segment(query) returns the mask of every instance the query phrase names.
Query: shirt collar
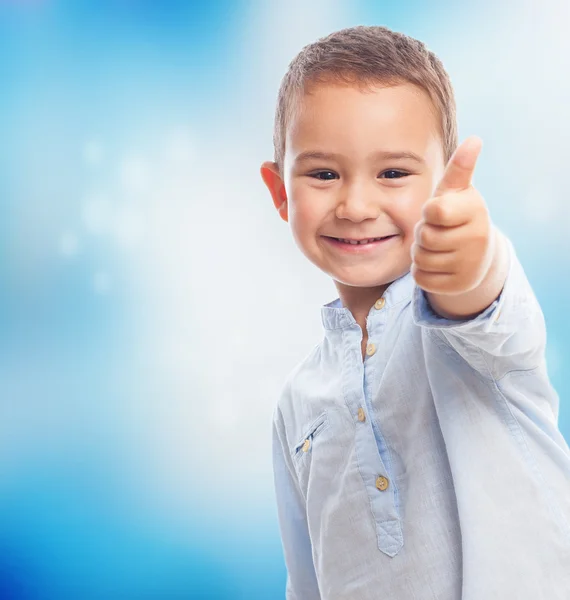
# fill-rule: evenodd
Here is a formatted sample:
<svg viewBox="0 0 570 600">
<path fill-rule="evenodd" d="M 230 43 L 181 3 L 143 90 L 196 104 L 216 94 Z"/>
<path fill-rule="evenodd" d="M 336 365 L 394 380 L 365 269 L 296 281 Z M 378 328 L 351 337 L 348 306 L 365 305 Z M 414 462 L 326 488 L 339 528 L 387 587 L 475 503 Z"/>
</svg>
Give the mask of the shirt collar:
<svg viewBox="0 0 570 600">
<path fill-rule="evenodd" d="M 349 309 L 345 308 L 342 304 L 339 297 L 331 302 L 321 307 L 321 316 L 323 325 L 326 330 L 330 330 L 339 329 L 355 325 L 356 321 Z M 412 293 L 414 288 L 414 279 L 409 271 L 406 274 L 392 282 L 386 290 L 382 297 L 385 299 L 385 308 L 390 308 L 400 303 L 405 300 L 411 300 Z"/>
</svg>

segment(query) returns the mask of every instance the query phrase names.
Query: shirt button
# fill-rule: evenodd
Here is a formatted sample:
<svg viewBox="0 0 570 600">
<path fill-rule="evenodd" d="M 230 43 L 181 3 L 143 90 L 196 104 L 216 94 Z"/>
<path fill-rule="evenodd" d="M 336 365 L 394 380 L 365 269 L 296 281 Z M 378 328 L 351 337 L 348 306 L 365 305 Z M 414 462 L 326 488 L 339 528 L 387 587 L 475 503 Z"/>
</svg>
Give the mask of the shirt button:
<svg viewBox="0 0 570 600">
<path fill-rule="evenodd" d="M 367 344 L 366 353 L 369 356 L 375 355 L 374 354 L 376 350 L 376 347 L 374 343 Z"/>
<path fill-rule="evenodd" d="M 303 452 L 307 452 L 309 450 L 310 446 L 310 440 L 308 439 L 306 439 L 302 447 Z"/>
<path fill-rule="evenodd" d="M 374 305 L 375 309 L 379 310 L 383 308 L 385 305 L 385 299 L 382 297 L 376 301 Z"/>
<path fill-rule="evenodd" d="M 358 410 L 358 419 L 360 422 L 364 422 L 366 419 L 365 413 L 362 407 L 361 406 Z"/>
<path fill-rule="evenodd" d="M 387 478 L 382 476 L 379 476 L 376 481 L 376 485 L 377 489 L 381 491 L 385 491 L 388 487 L 389 483 Z"/>
</svg>

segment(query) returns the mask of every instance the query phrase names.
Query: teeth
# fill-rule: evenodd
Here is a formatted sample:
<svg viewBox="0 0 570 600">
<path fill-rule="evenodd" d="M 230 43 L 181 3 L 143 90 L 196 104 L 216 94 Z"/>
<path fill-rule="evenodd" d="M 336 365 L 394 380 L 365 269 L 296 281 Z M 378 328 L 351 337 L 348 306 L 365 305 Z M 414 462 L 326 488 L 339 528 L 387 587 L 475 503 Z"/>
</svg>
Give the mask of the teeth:
<svg viewBox="0 0 570 600">
<path fill-rule="evenodd" d="M 381 240 L 382 238 L 369 238 L 371 239 L 361 240 L 362 241 L 344 239 L 340 239 L 340 241 L 353 245 L 362 245 Z"/>
</svg>

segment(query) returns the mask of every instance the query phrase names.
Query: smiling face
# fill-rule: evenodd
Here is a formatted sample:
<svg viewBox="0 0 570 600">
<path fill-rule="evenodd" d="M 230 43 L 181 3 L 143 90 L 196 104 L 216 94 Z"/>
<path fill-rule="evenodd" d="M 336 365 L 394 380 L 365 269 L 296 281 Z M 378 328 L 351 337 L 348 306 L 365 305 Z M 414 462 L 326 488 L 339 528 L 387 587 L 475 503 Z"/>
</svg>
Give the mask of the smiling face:
<svg viewBox="0 0 570 600">
<path fill-rule="evenodd" d="M 338 287 L 376 288 L 390 283 L 407 272 L 411 264 L 410 252 L 415 225 L 421 217 L 422 206 L 430 197 L 444 170 L 444 159 L 438 119 L 428 95 L 418 87 L 406 83 L 390 87 L 373 87 L 368 89 L 332 84 L 317 84 L 302 98 L 287 131 L 285 156 L 282 175 L 274 166 L 274 175 L 264 177 L 282 217 L 289 221 L 295 241 L 306 257 L 335 281 Z"/>
</svg>

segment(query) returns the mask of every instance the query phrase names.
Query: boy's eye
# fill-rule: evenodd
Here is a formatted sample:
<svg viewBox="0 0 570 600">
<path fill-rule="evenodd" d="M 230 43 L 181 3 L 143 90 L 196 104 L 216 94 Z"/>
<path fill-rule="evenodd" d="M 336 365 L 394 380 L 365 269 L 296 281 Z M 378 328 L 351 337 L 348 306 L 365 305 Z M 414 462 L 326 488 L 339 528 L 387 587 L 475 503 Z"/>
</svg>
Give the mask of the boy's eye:
<svg viewBox="0 0 570 600">
<path fill-rule="evenodd" d="M 321 181 L 328 181 L 338 178 L 336 172 L 325 170 L 320 171 L 309 174 L 310 177 L 317 179 Z M 381 173 L 380 177 L 388 179 L 397 179 L 405 177 L 409 175 L 409 173 L 399 170 L 391 169 Z"/>
<path fill-rule="evenodd" d="M 321 181 L 328 181 L 332 180 L 337 177 L 335 172 L 325 170 L 321 171 L 310 174 L 309 176 L 317 179 Z"/>
<path fill-rule="evenodd" d="M 388 179 L 396 179 L 408 176 L 409 174 L 405 172 L 391 169 L 384 172 L 379 176 Z"/>
</svg>

